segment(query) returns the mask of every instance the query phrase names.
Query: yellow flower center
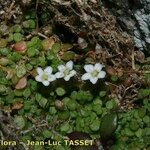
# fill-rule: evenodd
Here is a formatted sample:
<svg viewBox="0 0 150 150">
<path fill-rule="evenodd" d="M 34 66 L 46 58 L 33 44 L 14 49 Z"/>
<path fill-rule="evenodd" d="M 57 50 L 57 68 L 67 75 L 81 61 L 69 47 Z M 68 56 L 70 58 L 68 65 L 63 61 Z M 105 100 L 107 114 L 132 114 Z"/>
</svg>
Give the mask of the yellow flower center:
<svg viewBox="0 0 150 150">
<path fill-rule="evenodd" d="M 42 79 L 43 80 L 48 80 L 48 75 L 44 73 L 43 72 Z"/>
<path fill-rule="evenodd" d="M 91 74 L 92 77 L 97 77 L 99 73 L 97 70 L 94 70 Z"/>
<path fill-rule="evenodd" d="M 69 75 L 70 71 L 67 67 L 64 71 L 64 75 L 67 76 L 65 75 Z"/>
</svg>

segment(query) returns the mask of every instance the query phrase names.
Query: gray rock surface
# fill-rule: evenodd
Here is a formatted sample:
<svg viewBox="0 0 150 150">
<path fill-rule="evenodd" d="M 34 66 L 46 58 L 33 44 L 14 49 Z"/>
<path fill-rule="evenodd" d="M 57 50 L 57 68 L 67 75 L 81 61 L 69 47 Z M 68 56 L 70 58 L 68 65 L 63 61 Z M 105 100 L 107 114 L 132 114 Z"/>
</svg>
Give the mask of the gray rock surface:
<svg viewBox="0 0 150 150">
<path fill-rule="evenodd" d="M 150 0 L 145 0 L 141 1 L 142 8 L 141 6 L 141 8 L 136 10 L 134 13 L 134 14 L 136 21 L 137 22 L 135 27 L 134 28 L 134 40 L 136 45 L 139 49 L 148 51 L 150 54 Z"/>
<path fill-rule="evenodd" d="M 135 43 L 136 47 L 140 50 L 144 51 L 145 53 L 150 55 L 150 0 L 103 0 L 104 5 L 110 9 L 111 11 L 116 17 L 118 21 L 118 23 L 124 31 L 125 31 L 132 36 L 133 36 Z"/>
</svg>

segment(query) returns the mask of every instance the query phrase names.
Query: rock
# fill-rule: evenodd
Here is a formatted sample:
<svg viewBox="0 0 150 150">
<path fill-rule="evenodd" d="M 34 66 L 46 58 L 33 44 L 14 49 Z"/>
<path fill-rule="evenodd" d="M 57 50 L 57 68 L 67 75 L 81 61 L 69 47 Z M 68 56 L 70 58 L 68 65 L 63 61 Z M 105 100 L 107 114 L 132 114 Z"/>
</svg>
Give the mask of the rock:
<svg viewBox="0 0 150 150">
<path fill-rule="evenodd" d="M 134 19 L 133 18 L 132 7 L 132 3 L 131 5 L 130 0 L 106 0 L 108 1 L 103 1 L 103 3 L 108 9 L 109 7 L 109 9 L 114 16 L 116 16 L 117 21 L 119 26 L 131 36 L 131 35 L 133 36 L 134 31 L 134 27 L 136 23 Z"/>
<path fill-rule="evenodd" d="M 146 11 L 148 8 L 146 8 L 146 10 L 143 8 L 141 9 L 139 9 L 135 11 L 134 15 L 137 22 L 136 26 L 134 28 L 134 40 L 137 47 L 141 50 L 146 50 L 150 55 L 150 49 L 149 51 L 150 47 L 150 7 L 149 9 L 149 13 L 146 13 Z M 149 4 L 150 6 L 150 1 Z"/>
<path fill-rule="evenodd" d="M 108 0 L 106 1 L 102 0 L 103 4 L 112 12 L 112 14 L 116 16 L 118 23 L 119 26 L 131 36 L 132 36 L 135 42 L 135 46 L 140 50 L 144 51 L 146 54 L 150 54 L 150 1 L 148 0 Z"/>
</svg>

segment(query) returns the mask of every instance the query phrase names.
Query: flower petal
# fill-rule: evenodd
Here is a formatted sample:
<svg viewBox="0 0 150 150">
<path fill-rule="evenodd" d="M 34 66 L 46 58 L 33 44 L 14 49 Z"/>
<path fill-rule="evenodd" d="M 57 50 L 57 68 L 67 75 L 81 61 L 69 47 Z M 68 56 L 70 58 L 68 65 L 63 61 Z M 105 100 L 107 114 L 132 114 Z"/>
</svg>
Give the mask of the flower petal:
<svg viewBox="0 0 150 150">
<path fill-rule="evenodd" d="M 62 72 L 64 71 L 66 67 L 63 65 L 59 65 L 58 68 L 59 71 Z"/>
<path fill-rule="evenodd" d="M 42 82 L 41 75 L 37 75 L 35 78 L 36 81 L 41 82 Z"/>
<path fill-rule="evenodd" d="M 53 69 L 51 69 L 53 68 L 49 66 L 45 68 L 44 71 L 45 72 L 49 74 L 51 74 Z"/>
<path fill-rule="evenodd" d="M 55 75 L 56 78 L 60 78 L 64 77 L 64 74 L 61 72 L 57 72 Z"/>
<path fill-rule="evenodd" d="M 94 84 L 97 82 L 98 78 L 90 78 L 90 81 Z"/>
<path fill-rule="evenodd" d="M 74 62 L 70 61 L 66 63 L 66 67 L 70 69 L 68 70 L 72 70 L 73 68 L 73 63 Z"/>
<path fill-rule="evenodd" d="M 43 74 L 43 71 L 41 67 L 38 67 L 36 70 L 38 74 Z"/>
<path fill-rule="evenodd" d="M 71 77 L 68 75 L 64 77 L 64 79 L 65 81 L 69 81 Z"/>
<path fill-rule="evenodd" d="M 56 79 L 55 75 L 50 75 L 48 79 L 48 81 L 52 82 L 52 81 L 56 80 Z"/>
<path fill-rule="evenodd" d="M 77 73 L 76 72 L 75 70 L 71 70 L 69 75 L 72 77 L 73 76 Z"/>
<path fill-rule="evenodd" d="M 95 84 L 97 82 L 98 78 L 90 78 L 90 82 L 93 84 Z"/>
<path fill-rule="evenodd" d="M 51 83 L 48 81 L 44 81 L 42 82 L 44 86 L 47 86 Z"/>
<path fill-rule="evenodd" d="M 64 78 L 64 80 L 66 76 L 67 79 L 69 78 L 69 79 L 75 75 L 76 73 L 75 69 L 74 71 L 73 69 L 70 73 L 71 74 L 66 75 Z M 67 80 L 67 81 L 68 81 L 68 80 Z"/>
<path fill-rule="evenodd" d="M 90 79 L 91 76 L 90 73 L 84 73 L 86 74 L 82 75 L 81 79 L 83 80 L 87 80 Z"/>
<path fill-rule="evenodd" d="M 88 71 L 88 73 L 93 71 L 94 70 L 94 66 L 92 65 L 85 65 L 84 68 L 87 73 Z"/>
<path fill-rule="evenodd" d="M 106 72 L 104 71 L 100 71 L 99 75 L 98 73 L 98 78 L 104 78 L 106 74 Z"/>
<path fill-rule="evenodd" d="M 95 70 L 100 71 L 101 71 L 101 70 L 103 67 L 103 65 L 99 63 L 96 63 L 94 67 Z"/>
</svg>

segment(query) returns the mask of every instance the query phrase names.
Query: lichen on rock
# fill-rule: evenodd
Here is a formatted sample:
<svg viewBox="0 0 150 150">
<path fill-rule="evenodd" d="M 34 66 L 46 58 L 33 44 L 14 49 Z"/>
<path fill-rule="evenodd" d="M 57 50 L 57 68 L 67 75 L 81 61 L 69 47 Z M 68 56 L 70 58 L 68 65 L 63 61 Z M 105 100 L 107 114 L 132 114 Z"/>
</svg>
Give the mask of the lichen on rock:
<svg viewBox="0 0 150 150">
<path fill-rule="evenodd" d="M 143 6 L 142 8 L 135 11 L 134 15 L 137 22 L 137 24 L 134 28 L 134 40 L 136 45 L 140 50 L 144 50 L 148 52 L 149 54 L 150 52 L 149 50 L 150 46 L 150 0 L 148 3 L 148 0 L 144 0 L 140 2 L 144 5 Z"/>
</svg>

